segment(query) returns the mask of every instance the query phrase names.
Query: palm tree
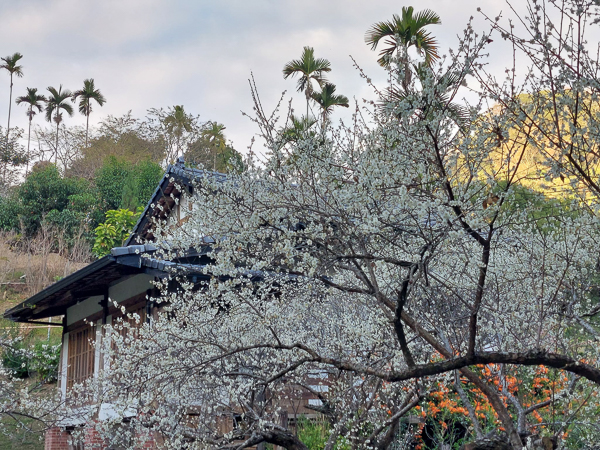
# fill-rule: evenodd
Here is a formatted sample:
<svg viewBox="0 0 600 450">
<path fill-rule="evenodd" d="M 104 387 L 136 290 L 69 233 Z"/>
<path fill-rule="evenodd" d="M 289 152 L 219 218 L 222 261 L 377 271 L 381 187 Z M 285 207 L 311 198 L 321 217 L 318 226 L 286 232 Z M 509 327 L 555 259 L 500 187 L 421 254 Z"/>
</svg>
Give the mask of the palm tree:
<svg viewBox="0 0 600 450">
<path fill-rule="evenodd" d="M 82 97 L 79 103 L 79 112 L 86 116 L 86 140 L 85 145 L 88 146 L 89 117 L 92 110 L 91 100 L 95 100 L 101 107 L 106 101 L 105 97 L 101 94 L 100 90 L 95 88 L 94 79 L 84 79 L 84 85 L 83 89 L 75 91 L 72 95 L 72 101 L 75 102 L 78 97 Z"/>
<path fill-rule="evenodd" d="M 213 170 L 216 171 L 216 167 L 217 153 L 221 152 L 225 149 L 226 145 L 226 139 L 223 131 L 227 128 L 222 124 L 215 122 L 209 122 L 210 127 L 203 130 L 200 135 L 208 141 L 213 150 Z"/>
<path fill-rule="evenodd" d="M 23 55 L 17 52 L 12 55 L 0 58 L 4 63 L 0 65 L 0 68 L 7 70 L 10 74 L 10 86 L 9 109 L 8 117 L 7 134 L 7 143 L 10 129 L 10 122 L 12 101 L 13 75 L 15 75 L 18 77 L 23 77 L 22 66 L 18 65 L 17 64 L 20 59 L 23 58 Z"/>
<path fill-rule="evenodd" d="M 315 136 L 316 132 L 310 129 L 315 125 L 316 121 L 314 118 L 302 116 L 298 117 L 293 114 L 291 114 L 289 118 L 289 125 L 282 129 L 282 135 L 284 142 L 297 142 L 302 139 Z"/>
<path fill-rule="evenodd" d="M 290 61 L 284 66 L 283 70 L 284 80 L 290 76 L 294 76 L 298 74 L 300 77 L 298 81 L 297 88 L 298 92 L 305 92 L 307 103 L 307 117 L 309 112 L 309 101 L 313 92 L 312 81 L 317 82 L 320 86 L 327 81 L 323 72 L 331 72 L 331 63 L 326 59 L 322 58 L 314 59 L 314 49 L 305 45 L 302 55 L 300 59 Z"/>
<path fill-rule="evenodd" d="M 184 132 L 191 132 L 193 129 L 192 124 L 192 120 L 189 115 L 185 111 L 183 105 L 176 105 L 170 113 L 170 114 L 165 117 L 164 122 L 167 132 L 173 135 L 176 140 L 176 155 L 169 159 L 174 159 L 181 154 L 181 139 Z"/>
<path fill-rule="evenodd" d="M 43 111 L 43 107 L 39 102 L 46 102 L 46 97 L 37 93 L 37 88 L 27 88 L 27 95 L 16 97 L 16 104 L 25 104 L 29 105 L 27 115 L 29 119 L 28 140 L 27 154 L 26 171 L 25 175 L 27 176 L 30 150 L 31 124 L 33 118 L 36 114 L 35 108 L 39 112 Z"/>
<path fill-rule="evenodd" d="M 364 39 L 374 51 L 382 39 L 389 37 L 385 42 L 388 46 L 381 51 L 378 63 L 383 67 L 389 67 L 391 57 L 397 50 L 406 52 L 409 47 L 414 45 L 419 53 L 425 55 L 425 62 L 430 66 L 438 57 L 438 45 L 432 35 L 424 30 L 427 25 L 441 24 L 441 19 L 436 13 L 428 9 L 419 12 L 413 15 L 414 11 L 413 7 L 403 7 L 401 16 L 394 14 L 392 21 L 380 22 L 373 25 L 367 32 Z M 401 61 L 404 65 L 405 73 L 405 88 L 410 82 L 410 69 L 405 53 L 401 57 Z"/>
<path fill-rule="evenodd" d="M 321 92 L 312 92 L 311 98 L 321 107 L 322 113 L 322 123 L 324 128 L 328 117 L 332 112 L 334 107 L 337 106 L 349 107 L 349 99 L 343 95 L 335 95 L 336 86 L 331 83 L 325 83 L 322 88 Z"/>
<path fill-rule="evenodd" d="M 418 111 L 422 118 L 429 117 L 433 114 L 446 113 L 446 118 L 454 123 L 462 133 L 466 133 L 470 123 L 471 116 L 468 108 L 453 101 L 455 94 L 465 78 L 462 74 L 450 68 L 447 72 L 440 75 L 435 73 L 426 63 L 420 63 L 414 66 L 414 71 L 421 85 L 421 90 L 414 86 L 394 86 L 386 89 L 382 100 L 378 106 L 382 109 L 388 108 L 389 105 L 404 102 L 412 109 Z M 423 87 L 430 84 L 433 88 L 433 94 L 423 92 Z M 400 116 L 395 110 L 390 112 L 395 115 Z"/>
<path fill-rule="evenodd" d="M 57 163 L 59 126 L 62 121 L 62 115 L 61 110 L 63 110 L 69 114 L 69 116 L 73 116 L 73 109 L 71 105 L 65 102 L 74 95 L 68 90 L 62 90 L 62 84 L 57 91 L 54 87 L 48 87 L 47 89 L 51 94 L 46 101 L 46 113 L 45 117 L 48 122 L 54 120 L 57 125 L 55 148 L 55 164 Z"/>
</svg>

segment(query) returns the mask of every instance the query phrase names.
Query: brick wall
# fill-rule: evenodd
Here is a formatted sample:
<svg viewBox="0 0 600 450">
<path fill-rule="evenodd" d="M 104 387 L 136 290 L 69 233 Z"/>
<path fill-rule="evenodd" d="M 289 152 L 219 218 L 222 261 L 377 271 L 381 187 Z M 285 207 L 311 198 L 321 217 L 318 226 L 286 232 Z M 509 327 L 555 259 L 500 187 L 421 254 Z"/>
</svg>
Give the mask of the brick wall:
<svg viewBox="0 0 600 450">
<path fill-rule="evenodd" d="M 84 433 L 84 448 L 87 450 L 103 450 L 107 447 L 97 430 L 91 425 L 86 427 Z"/>
<path fill-rule="evenodd" d="M 45 434 L 45 450 L 70 450 L 70 444 L 69 446 L 70 437 L 69 433 L 65 431 L 58 427 L 54 427 L 47 430 Z"/>
<path fill-rule="evenodd" d="M 58 427 L 51 428 L 45 432 L 45 450 L 72 450 L 78 448 L 83 448 L 86 450 L 106 450 L 107 446 L 96 429 L 91 425 L 85 428 L 84 433 L 84 443 L 83 447 L 75 447 L 71 446 L 71 436 L 69 432 L 65 431 Z M 157 437 L 154 432 L 146 434 L 141 434 L 137 436 L 138 445 L 136 448 L 142 450 L 157 449 Z"/>
</svg>

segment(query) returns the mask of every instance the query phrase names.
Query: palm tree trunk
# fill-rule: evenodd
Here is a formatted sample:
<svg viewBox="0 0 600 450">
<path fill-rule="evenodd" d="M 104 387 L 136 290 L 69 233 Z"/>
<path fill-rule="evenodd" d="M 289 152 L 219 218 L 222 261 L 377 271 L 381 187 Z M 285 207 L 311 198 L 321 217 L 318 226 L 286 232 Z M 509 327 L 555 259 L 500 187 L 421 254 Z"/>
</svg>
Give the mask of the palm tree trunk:
<svg viewBox="0 0 600 450">
<path fill-rule="evenodd" d="M 309 105 L 310 93 L 308 87 L 305 93 L 306 93 L 306 100 L 307 104 L 306 113 L 306 118 L 308 121 L 309 115 Z"/>
<path fill-rule="evenodd" d="M 9 100 L 9 107 L 8 120 L 6 138 L 6 149 L 8 150 L 9 141 L 10 121 L 12 102 L 12 98 L 13 78 L 13 74 L 11 73 L 10 93 Z M 8 162 L 4 162 L 3 175 L 3 184 L 6 184 L 6 172 L 7 170 Z"/>
<path fill-rule="evenodd" d="M 31 133 L 32 113 L 32 107 L 30 107 L 29 119 L 28 136 L 28 143 L 26 159 L 26 168 L 25 177 L 27 177 L 30 154 L 30 141 Z"/>
<path fill-rule="evenodd" d="M 8 115 L 7 134 L 7 144 L 8 146 L 8 142 L 10 127 L 10 120 L 11 114 L 12 100 L 13 80 L 13 74 L 11 73 L 10 93 L 9 98 L 9 111 Z"/>
<path fill-rule="evenodd" d="M 85 146 L 87 149 L 88 145 L 88 139 L 89 121 L 89 110 L 86 115 L 86 137 Z"/>
<path fill-rule="evenodd" d="M 57 119 L 57 130 L 55 144 L 55 159 L 54 164 L 57 166 L 58 145 L 59 135 L 59 126 L 60 124 Z"/>
</svg>

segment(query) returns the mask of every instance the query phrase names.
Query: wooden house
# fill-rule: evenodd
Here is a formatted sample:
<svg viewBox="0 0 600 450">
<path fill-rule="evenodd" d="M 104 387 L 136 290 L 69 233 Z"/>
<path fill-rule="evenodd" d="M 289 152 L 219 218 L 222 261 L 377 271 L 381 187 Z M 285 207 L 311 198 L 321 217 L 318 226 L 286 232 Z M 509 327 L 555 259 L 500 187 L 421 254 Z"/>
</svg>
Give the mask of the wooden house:
<svg viewBox="0 0 600 450">
<path fill-rule="evenodd" d="M 122 307 L 129 313 L 136 313 L 144 320 L 149 321 L 157 309 L 150 299 L 157 296 L 153 282 L 169 275 L 169 265 L 176 263 L 153 259 L 152 254 L 156 249 L 153 245 L 153 221 L 169 219 L 174 226 L 185 221 L 188 208 L 187 200 L 182 191 L 193 193 L 193 181 L 200 176 L 226 177 L 222 175 L 185 167 L 182 160 L 169 167 L 124 246 L 112 249 L 110 254 L 97 260 L 46 288 L 4 313 L 4 317 L 16 322 L 48 325 L 47 318 L 56 318 L 52 325 L 63 327 L 58 387 L 67 403 L 70 391 L 74 385 L 97 376 L 102 368 L 110 370 L 104 360 L 98 342 L 103 339 L 102 326 L 113 323 L 117 318 L 123 316 Z M 80 449 L 70 443 L 70 430 L 83 425 L 75 419 L 48 430 L 46 437 L 46 450 Z M 200 252 L 187 252 L 177 263 L 185 262 L 190 271 L 189 276 L 205 277 L 200 268 L 211 261 Z M 86 430 L 84 448 L 106 448 L 93 429 Z M 302 395 L 294 412 L 315 413 L 305 406 L 319 404 L 314 396 Z M 101 420 L 110 413 L 110 409 L 99 407 L 96 420 Z M 193 272 L 196 265 L 199 272 Z M 318 386 L 322 390 L 327 386 Z M 152 447 L 151 441 L 147 448 Z"/>
</svg>

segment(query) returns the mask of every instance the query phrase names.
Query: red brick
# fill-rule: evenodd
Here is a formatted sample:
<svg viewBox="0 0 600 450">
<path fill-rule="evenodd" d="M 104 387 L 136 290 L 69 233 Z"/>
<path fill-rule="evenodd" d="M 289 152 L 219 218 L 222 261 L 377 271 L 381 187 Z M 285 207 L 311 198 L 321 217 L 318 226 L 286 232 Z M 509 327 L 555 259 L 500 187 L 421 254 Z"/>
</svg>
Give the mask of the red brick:
<svg viewBox="0 0 600 450">
<path fill-rule="evenodd" d="M 70 450 L 70 437 L 69 433 L 63 430 L 58 427 L 54 427 L 47 430 L 45 434 L 45 450 Z"/>
</svg>

